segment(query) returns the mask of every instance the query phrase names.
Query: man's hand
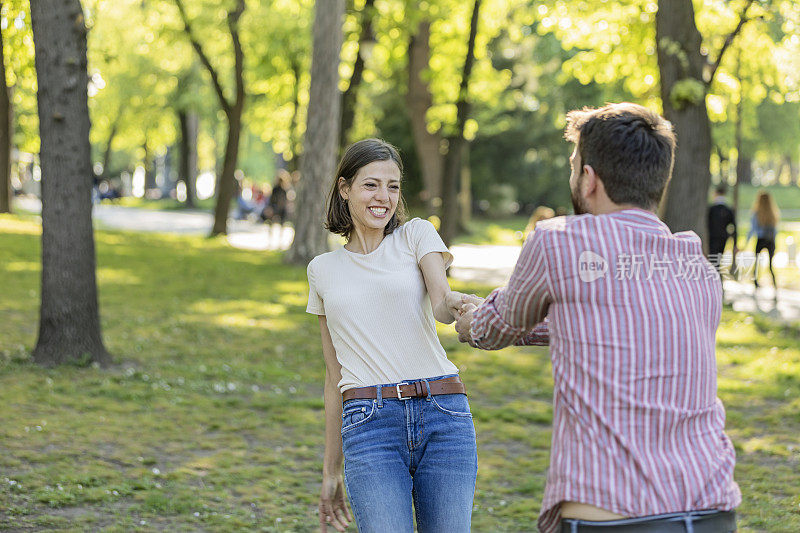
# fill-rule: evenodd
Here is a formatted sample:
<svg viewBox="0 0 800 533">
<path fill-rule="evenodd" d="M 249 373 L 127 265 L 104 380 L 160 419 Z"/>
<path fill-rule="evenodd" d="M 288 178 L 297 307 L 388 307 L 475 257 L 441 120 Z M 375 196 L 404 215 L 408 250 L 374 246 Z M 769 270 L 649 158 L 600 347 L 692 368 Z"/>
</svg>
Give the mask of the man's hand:
<svg viewBox="0 0 800 533">
<path fill-rule="evenodd" d="M 339 532 L 344 532 L 353 519 L 346 505 L 343 482 L 341 475 L 337 476 L 323 476 L 322 487 L 319 506 L 320 532 L 327 533 L 327 527 L 331 526 Z"/>
<path fill-rule="evenodd" d="M 461 314 L 456 323 L 455 328 L 459 335 L 458 338 L 459 342 L 472 344 L 472 340 L 470 331 L 471 323 L 475 309 L 477 309 L 476 305 L 472 303 L 465 303 L 461 309 Z"/>
</svg>

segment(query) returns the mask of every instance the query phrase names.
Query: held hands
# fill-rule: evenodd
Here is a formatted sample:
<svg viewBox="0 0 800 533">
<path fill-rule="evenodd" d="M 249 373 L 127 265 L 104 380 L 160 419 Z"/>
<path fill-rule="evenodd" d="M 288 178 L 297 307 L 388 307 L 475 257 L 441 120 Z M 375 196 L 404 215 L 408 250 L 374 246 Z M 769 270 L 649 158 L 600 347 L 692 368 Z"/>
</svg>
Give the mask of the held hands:
<svg viewBox="0 0 800 533">
<path fill-rule="evenodd" d="M 345 502 L 343 480 L 341 475 L 330 476 L 326 475 L 323 478 L 319 507 L 320 529 L 320 533 L 327 533 L 328 526 L 332 526 L 336 531 L 344 532 L 353 519 Z"/>
<path fill-rule="evenodd" d="M 483 303 L 484 299 L 472 294 L 466 294 L 455 291 L 449 291 L 445 297 L 445 304 L 449 312 L 455 320 L 459 320 L 465 311 L 467 306 L 479 307 Z"/>
<path fill-rule="evenodd" d="M 474 312 L 478 307 L 472 303 L 465 303 L 461 309 L 461 314 L 456 323 L 455 328 L 458 333 L 458 338 L 459 342 L 472 344 L 472 340 L 470 331 Z"/>
<path fill-rule="evenodd" d="M 471 343 L 470 326 L 473 316 L 474 311 L 484 302 L 484 299 L 473 294 L 465 294 L 455 291 L 451 291 L 446 295 L 445 300 L 448 310 L 456 321 L 456 330 L 459 334 L 459 342 Z"/>
</svg>

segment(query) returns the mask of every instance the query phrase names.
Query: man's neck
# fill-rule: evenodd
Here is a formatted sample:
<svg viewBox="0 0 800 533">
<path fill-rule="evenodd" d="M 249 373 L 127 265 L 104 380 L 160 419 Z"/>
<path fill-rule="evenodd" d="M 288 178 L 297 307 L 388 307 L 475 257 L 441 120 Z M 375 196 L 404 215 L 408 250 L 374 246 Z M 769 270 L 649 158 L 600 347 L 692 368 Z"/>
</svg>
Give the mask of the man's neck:
<svg viewBox="0 0 800 533">
<path fill-rule="evenodd" d="M 612 202 L 608 203 L 597 207 L 593 214 L 598 215 L 610 214 L 615 213 L 626 210 L 634 209 L 644 211 L 655 214 L 655 210 L 645 209 L 639 206 L 631 204 L 616 204 Z"/>
</svg>

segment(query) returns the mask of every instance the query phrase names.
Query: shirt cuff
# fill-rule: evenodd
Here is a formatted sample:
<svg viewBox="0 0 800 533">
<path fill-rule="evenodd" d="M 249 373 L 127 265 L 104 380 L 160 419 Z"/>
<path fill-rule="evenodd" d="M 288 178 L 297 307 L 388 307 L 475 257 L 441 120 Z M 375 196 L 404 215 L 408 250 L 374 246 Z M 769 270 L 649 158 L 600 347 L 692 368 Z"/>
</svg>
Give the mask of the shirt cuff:
<svg viewBox="0 0 800 533">
<path fill-rule="evenodd" d="M 522 346 L 546 346 L 550 344 L 549 319 L 545 318 L 545 320 L 526 333 L 522 338 L 516 341 L 515 345 Z"/>
<path fill-rule="evenodd" d="M 524 329 L 513 326 L 507 323 L 502 317 L 495 305 L 495 301 L 501 289 L 497 289 L 489 295 L 485 302 L 476 310 L 471 323 L 471 331 L 472 345 L 479 348 L 489 350 L 496 350 L 511 345 L 526 333 Z"/>
</svg>

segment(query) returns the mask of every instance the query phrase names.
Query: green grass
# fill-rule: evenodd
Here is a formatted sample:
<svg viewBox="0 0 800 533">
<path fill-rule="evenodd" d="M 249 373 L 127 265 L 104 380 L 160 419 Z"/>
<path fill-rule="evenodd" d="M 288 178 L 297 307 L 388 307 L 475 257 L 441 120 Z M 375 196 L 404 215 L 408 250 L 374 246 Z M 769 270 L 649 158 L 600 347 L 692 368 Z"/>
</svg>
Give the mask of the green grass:
<svg viewBox="0 0 800 533">
<path fill-rule="evenodd" d="M 304 312 L 307 288 L 304 269 L 284 266 L 279 255 L 233 250 L 223 240 L 112 232 L 97 232 L 98 272 L 104 339 L 116 362 L 111 368 L 39 368 L 28 358 L 36 337 L 39 290 L 39 227 L 35 217 L 0 215 L 0 272 L 5 280 L 0 303 L 0 530 L 115 531 L 315 531 L 323 444 L 322 361 L 315 318 Z M 800 530 L 800 491 L 796 482 L 800 461 L 800 352 L 797 329 L 726 311 L 719 336 L 720 394 L 728 409 L 728 427 L 738 452 L 737 478 L 744 494 L 740 523 L 742 531 L 792 532 Z M 442 342 L 468 385 L 478 433 L 480 465 L 473 525 L 475 532 L 532 531 L 541 501 L 549 457 L 552 384 L 547 350 L 540 348 L 517 348 L 496 352 L 480 352 L 461 346 L 449 327 L 440 327 Z M 459 289 L 485 293 L 488 287 L 456 285 Z"/>
</svg>

